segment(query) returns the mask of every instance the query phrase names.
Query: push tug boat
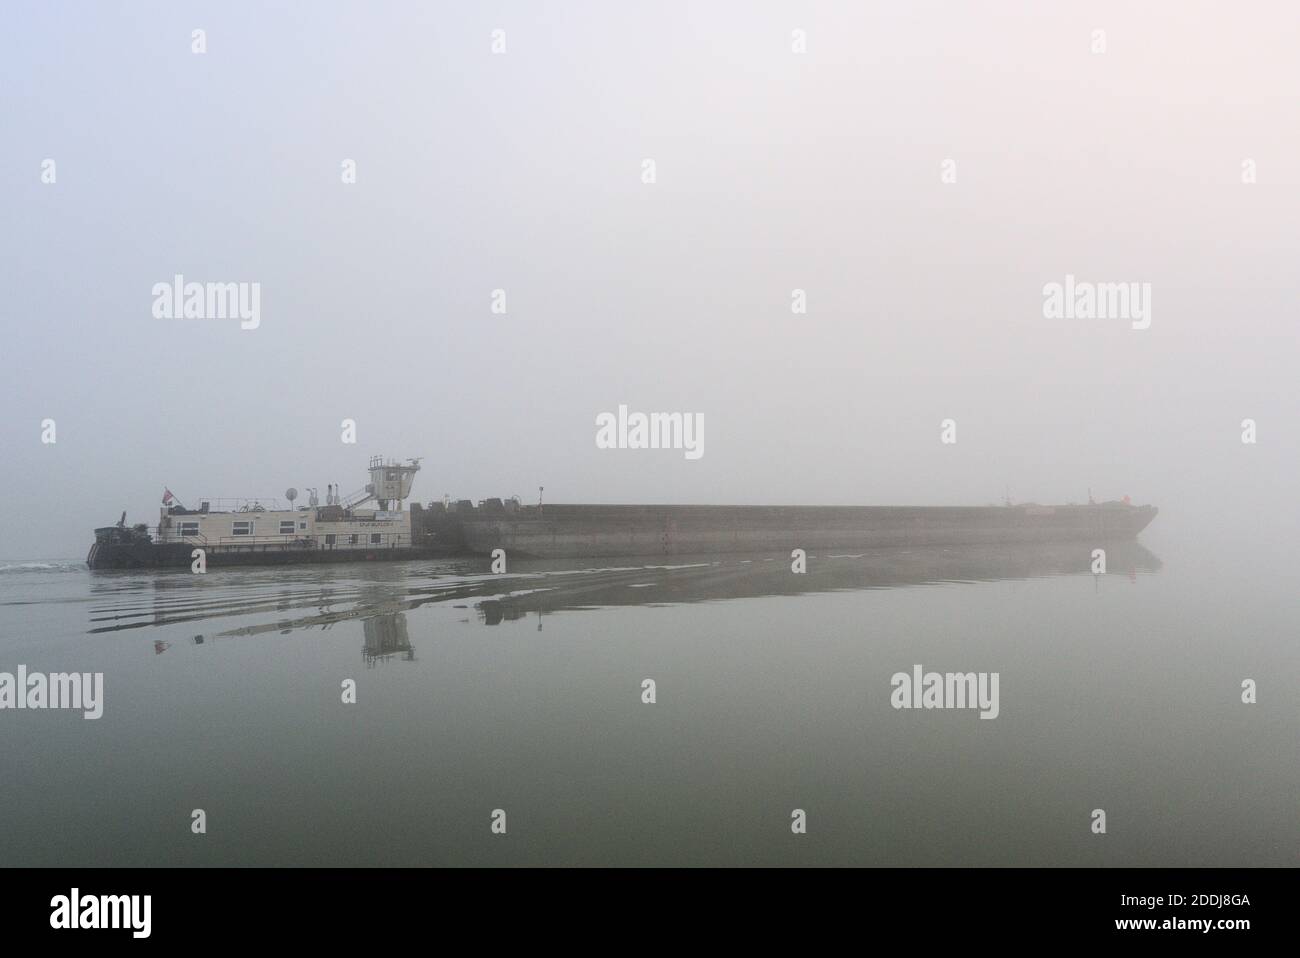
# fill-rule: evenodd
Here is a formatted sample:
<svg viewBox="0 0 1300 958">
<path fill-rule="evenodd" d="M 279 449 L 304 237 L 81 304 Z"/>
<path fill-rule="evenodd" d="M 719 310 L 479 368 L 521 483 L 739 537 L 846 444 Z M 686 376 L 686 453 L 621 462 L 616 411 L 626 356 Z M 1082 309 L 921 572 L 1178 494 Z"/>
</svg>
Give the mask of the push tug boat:
<svg viewBox="0 0 1300 958">
<path fill-rule="evenodd" d="M 308 505 L 285 509 L 264 507 L 260 501 L 248 500 L 232 511 L 214 511 L 206 500 L 196 509 L 186 508 L 166 491 L 158 525 L 153 531 L 143 524 L 127 527 L 124 514 L 116 526 L 98 528 L 86 561 L 90 569 L 158 568 L 190 566 L 195 550 L 202 549 L 208 566 L 316 563 L 412 559 L 447 554 L 424 535 L 418 547 L 412 535 L 412 515 L 420 510 L 416 503 L 410 511 L 402 508 L 420 467 L 418 458 L 399 463 L 372 456 L 369 467 L 370 481 L 363 489 L 345 498 L 330 485 L 323 506 L 312 489 Z M 285 492 L 291 506 L 298 492 L 291 488 Z"/>
<path fill-rule="evenodd" d="M 86 563 L 92 569 L 187 567 L 201 548 L 207 565 L 300 564 L 358 561 L 389 561 L 461 555 L 487 555 L 500 548 L 513 557 L 585 559 L 606 556 L 662 556 L 774 552 L 786 555 L 792 550 L 1072 542 L 1132 541 L 1156 516 L 1157 508 L 1123 501 L 1052 506 L 1032 504 L 977 507 L 883 507 L 521 504 L 517 498 L 414 503 L 404 510 L 420 460 L 395 461 L 374 457 L 369 464 L 370 483 L 346 498 L 331 487 L 322 506 L 313 490 L 308 506 L 270 510 L 254 501 L 232 511 L 213 511 L 208 501 L 188 510 L 166 494 L 157 529 L 119 524 L 98 529 Z M 292 506 L 296 490 L 285 493 Z"/>
</svg>

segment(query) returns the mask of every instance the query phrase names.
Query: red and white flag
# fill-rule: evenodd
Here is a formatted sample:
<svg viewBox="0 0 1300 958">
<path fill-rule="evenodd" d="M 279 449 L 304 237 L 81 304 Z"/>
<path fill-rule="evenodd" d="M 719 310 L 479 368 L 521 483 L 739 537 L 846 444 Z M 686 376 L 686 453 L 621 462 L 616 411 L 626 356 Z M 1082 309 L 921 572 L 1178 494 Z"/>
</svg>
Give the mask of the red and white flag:
<svg viewBox="0 0 1300 958">
<path fill-rule="evenodd" d="M 170 490 L 165 487 L 164 494 L 162 501 L 162 505 L 170 505 L 174 498 Z"/>
</svg>

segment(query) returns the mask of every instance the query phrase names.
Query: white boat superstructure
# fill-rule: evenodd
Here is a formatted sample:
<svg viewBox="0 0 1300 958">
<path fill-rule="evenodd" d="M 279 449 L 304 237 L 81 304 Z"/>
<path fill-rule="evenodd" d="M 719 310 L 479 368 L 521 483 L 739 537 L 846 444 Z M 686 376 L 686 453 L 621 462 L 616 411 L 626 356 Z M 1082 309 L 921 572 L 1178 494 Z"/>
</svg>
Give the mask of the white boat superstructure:
<svg viewBox="0 0 1300 958">
<path fill-rule="evenodd" d="M 308 505 L 286 508 L 268 508 L 256 501 L 247 501 L 240 507 L 226 511 L 212 510 L 210 500 L 202 501 L 195 510 L 176 503 L 162 506 L 155 542 L 160 545 L 184 545 L 213 551 L 330 550 L 367 552 L 382 549 L 412 547 L 411 513 L 403 507 L 420 466 L 418 458 L 401 463 L 374 456 L 369 465 L 370 483 L 347 498 L 330 486 L 323 506 L 312 488 Z M 297 492 L 290 488 L 286 494 L 292 504 Z"/>
</svg>

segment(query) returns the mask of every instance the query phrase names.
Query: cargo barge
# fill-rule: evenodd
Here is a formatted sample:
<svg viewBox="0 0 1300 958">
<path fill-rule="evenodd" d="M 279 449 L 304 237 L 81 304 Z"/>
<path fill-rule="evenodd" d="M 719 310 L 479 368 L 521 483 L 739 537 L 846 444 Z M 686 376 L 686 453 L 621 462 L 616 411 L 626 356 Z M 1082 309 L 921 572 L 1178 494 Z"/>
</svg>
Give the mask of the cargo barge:
<svg viewBox="0 0 1300 958">
<path fill-rule="evenodd" d="M 1107 543 L 1134 539 L 1158 514 L 1154 505 L 1134 506 L 1126 500 L 1078 505 L 1007 504 L 1002 506 L 960 507 L 521 504 L 518 499 L 450 500 L 403 508 L 421 460 L 397 462 L 371 458 L 369 484 L 346 498 L 330 485 L 323 505 L 313 489 L 308 505 L 293 508 L 296 490 L 288 489 L 289 509 L 248 499 L 229 511 L 212 510 L 210 500 L 191 510 L 165 494 L 158 527 L 117 525 L 98 529 L 86 563 L 92 569 L 188 567 L 201 555 L 206 566 L 406 560 L 464 555 L 489 555 L 499 549 L 516 558 L 664 557 L 731 553 L 789 553 L 794 549 L 865 549 L 895 547 L 1039 544 L 1063 542 Z"/>
</svg>

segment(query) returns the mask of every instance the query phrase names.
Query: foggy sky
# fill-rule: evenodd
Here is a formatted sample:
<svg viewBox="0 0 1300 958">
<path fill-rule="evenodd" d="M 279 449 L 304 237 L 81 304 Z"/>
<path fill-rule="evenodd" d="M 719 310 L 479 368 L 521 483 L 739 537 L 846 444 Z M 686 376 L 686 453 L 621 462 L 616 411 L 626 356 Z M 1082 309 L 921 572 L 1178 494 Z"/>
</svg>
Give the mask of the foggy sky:
<svg viewBox="0 0 1300 958">
<path fill-rule="evenodd" d="M 1246 541 L 1296 529 L 1297 239 L 1300 221 L 1300 7 L 1289 3 L 736 3 L 359 3 L 245 4 L 8 2 L 0 13 L 0 270 L 2 558 L 84 557 L 95 527 L 127 517 L 154 525 L 164 484 L 190 505 L 207 496 L 279 496 L 287 485 L 361 487 L 368 456 L 424 457 L 416 498 L 508 496 L 575 502 L 970 504 L 1080 501 L 1128 496 L 1162 507 L 1145 541 Z M 595 416 L 619 407 L 704 414 L 706 454 L 596 449 Z M 180 273 L 188 280 L 261 283 L 261 323 L 153 318 L 151 287 Z M 1042 286 L 1065 278 L 1152 284 L 1152 322 L 1044 319 Z M 1259 422 L 1259 444 L 1240 443 L 1243 418 Z M 958 443 L 939 443 L 942 419 L 957 420 Z M 359 443 L 340 443 L 342 419 L 357 420 Z M 791 314 L 793 288 L 807 290 L 808 314 Z M 57 421 L 57 444 L 40 443 L 42 419 Z M 190 53 L 192 29 L 207 30 L 207 53 Z M 340 183 L 342 160 L 357 161 L 358 183 Z M 507 315 L 488 309 L 495 288 L 507 290 Z M 791 53 L 793 29 L 807 30 L 808 53 Z M 494 28 L 506 30 L 507 54 L 490 53 Z M 641 183 L 642 159 L 655 159 L 658 182 Z M 43 159 L 57 161 L 57 183 L 40 182 Z M 1258 183 L 1242 185 L 1242 160 L 1257 163 Z M 1090 52 L 1092 30 L 1106 30 L 1106 53 Z M 957 161 L 957 183 L 939 180 L 946 158 Z"/>
</svg>

